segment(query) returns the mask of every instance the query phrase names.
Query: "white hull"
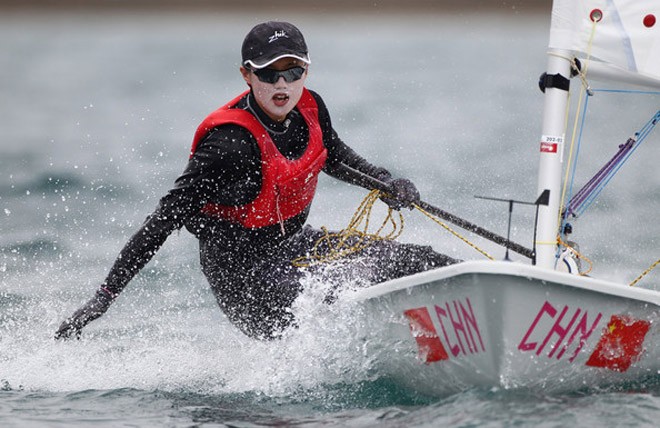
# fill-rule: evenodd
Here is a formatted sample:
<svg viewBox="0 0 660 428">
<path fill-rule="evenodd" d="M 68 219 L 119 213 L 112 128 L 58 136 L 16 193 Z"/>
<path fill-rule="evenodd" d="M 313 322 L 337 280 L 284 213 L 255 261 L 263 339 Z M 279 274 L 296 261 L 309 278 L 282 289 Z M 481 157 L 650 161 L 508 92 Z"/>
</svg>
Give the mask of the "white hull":
<svg viewBox="0 0 660 428">
<path fill-rule="evenodd" d="M 434 395 L 451 393 L 475 387 L 518 388 L 541 387 L 545 390 L 562 391 L 609 385 L 656 376 L 660 373 L 660 327 L 660 293 L 509 262 L 467 262 L 396 280 L 353 292 L 345 297 L 359 303 L 367 333 L 365 338 L 380 365 L 380 372 L 421 393 Z"/>
</svg>

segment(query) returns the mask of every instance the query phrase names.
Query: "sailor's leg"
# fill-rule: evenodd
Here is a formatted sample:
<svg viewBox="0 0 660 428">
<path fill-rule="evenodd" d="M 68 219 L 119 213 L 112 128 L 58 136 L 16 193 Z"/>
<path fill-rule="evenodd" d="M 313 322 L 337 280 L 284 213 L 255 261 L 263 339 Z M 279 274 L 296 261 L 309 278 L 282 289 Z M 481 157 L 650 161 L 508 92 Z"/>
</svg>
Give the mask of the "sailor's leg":
<svg viewBox="0 0 660 428">
<path fill-rule="evenodd" d="M 269 339 L 275 337 L 293 322 L 293 316 L 290 310 L 291 305 L 301 292 L 300 278 L 302 274 L 289 261 L 277 256 L 259 258 L 253 255 L 249 258 L 212 247 L 202 247 L 200 252 L 202 269 L 210 285 L 220 307 L 232 323 L 249 336 L 264 339 Z"/>
</svg>

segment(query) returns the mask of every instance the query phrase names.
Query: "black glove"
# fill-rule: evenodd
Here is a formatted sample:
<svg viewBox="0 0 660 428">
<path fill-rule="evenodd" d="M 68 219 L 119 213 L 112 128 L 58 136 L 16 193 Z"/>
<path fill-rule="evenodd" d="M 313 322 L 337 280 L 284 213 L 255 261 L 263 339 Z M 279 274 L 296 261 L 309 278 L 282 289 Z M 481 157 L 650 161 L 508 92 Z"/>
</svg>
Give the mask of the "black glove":
<svg viewBox="0 0 660 428">
<path fill-rule="evenodd" d="M 415 185 L 410 180 L 403 178 L 395 179 L 388 182 L 392 194 L 381 197 L 381 200 L 387 204 L 392 209 L 398 210 L 403 207 L 406 207 L 412 209 L 412 205 L 420 203 L 420 194 Z"/>
<path fill-rule="evenodd" d="M 79 340 L 82 328 L 91 321 L 99 317 L 105 313 L 115 298 L 110 293 L 104 290 L 98 290 L 90 300 L 62 323 L 55 334 L 55 339 L 69 339 L 73 336 Z"/>
</svg>

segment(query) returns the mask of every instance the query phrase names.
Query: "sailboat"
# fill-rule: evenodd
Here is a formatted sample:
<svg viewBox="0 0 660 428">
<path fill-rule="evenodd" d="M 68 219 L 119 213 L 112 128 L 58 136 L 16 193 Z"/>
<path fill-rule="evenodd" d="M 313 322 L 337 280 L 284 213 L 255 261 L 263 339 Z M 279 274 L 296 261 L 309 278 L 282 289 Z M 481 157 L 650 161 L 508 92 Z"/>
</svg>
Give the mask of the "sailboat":
<svg viewBox="0 0 660 428">
<path fill-rule="evenodd" d="M 647 88 L 660 88 L 660 21 L 660 4 L 645 0 L 555 0 L 553 4 L 547 67 L 540 82 L 544 95 L 544 114 L 539 149 L 538 194 L 534 249 L 518 251 L 530 257 L 530 263 L 508 261 L 468 261 L 344 293 L 341 297 L 357 304 L 365 331 L 363 339 L 377 354 L 381 373 L 422 394 L 441 395 L 473 388 L 542 388 L 546 391 L 568 391 L 625 384 L 643 379 L 657 380 L 660 375 L 660 292 L 581 275 L 579 255 L 565 239 L 565 219 L 572 211 L 561 201 L 566 133 L 566 114 L 571 90 L 589 91 L 584 86 L 592 79 L 601 78 L 616 84 L 632 84 Z M 506 239 L 505 246 L 516 251 L 515 245 Z"/>
</svg>

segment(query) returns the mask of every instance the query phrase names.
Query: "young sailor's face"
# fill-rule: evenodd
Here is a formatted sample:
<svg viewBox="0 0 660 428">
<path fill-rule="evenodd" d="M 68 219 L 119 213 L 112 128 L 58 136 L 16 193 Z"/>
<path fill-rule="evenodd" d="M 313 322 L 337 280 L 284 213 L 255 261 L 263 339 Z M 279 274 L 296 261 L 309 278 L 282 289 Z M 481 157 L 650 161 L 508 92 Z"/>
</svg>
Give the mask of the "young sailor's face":
<svg viewBox="0 0 660 428">
<path fill-rule="evenodd" d="M 241 72 L 245 81 L 251 88 L 259 107 L 272 119 L 278 122 L 282 122 L 300 100 L 307 75 L 307 65 L 303 62 L 294 58 L 283 58 L 270 65 L 265 69 L 252 71 L 241 66 Z M 272 71 L 286 71 L 285 76 L 277 75 Z M 267 81 L 277 79 L 274 83 Z M 305 69 L 303 73 L 299 68 Z"/>
</svg>

